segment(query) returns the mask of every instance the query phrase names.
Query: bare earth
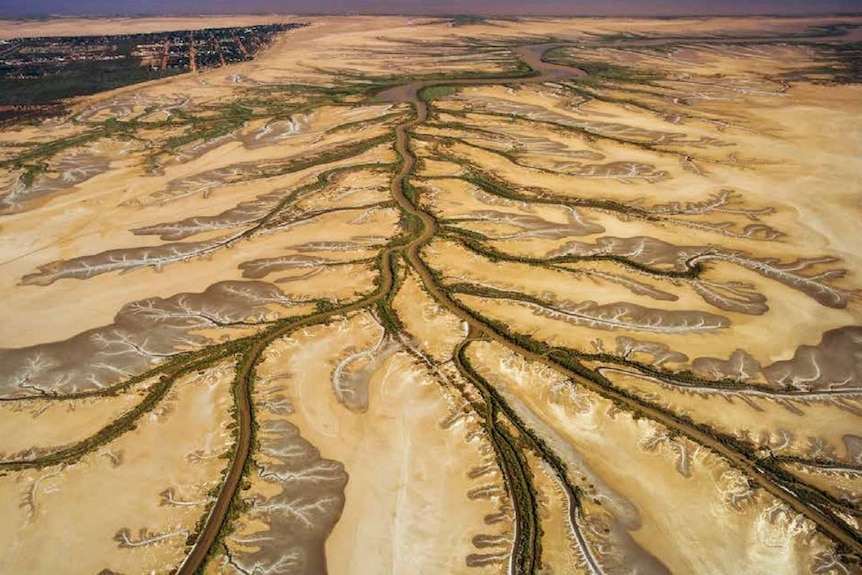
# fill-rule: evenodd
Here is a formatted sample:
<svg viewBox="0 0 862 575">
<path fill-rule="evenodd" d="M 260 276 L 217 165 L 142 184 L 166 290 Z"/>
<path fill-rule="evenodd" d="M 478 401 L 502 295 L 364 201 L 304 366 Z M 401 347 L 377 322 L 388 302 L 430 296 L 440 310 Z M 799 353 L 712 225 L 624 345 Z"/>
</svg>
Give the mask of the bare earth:
<svg viewBox="0 0 862 575">
<path fill-rule="evenodd" d="M 0 38 L 151 31 L 306 21 L 252 61 L 133 86 L 69 102 L 69 115 L 0 131 L 0 471 L 0 570 L 4 573 L 356 574 L 420 573 L 613 575 L 618 574 L 862 574 L 862 254 L 857 236 L 862 215 L 862 92 L 858 17 L 659 20 L 530 19 L 469 22 L 433 18 L 245 16 L 0 22 Z"/>
</svg>

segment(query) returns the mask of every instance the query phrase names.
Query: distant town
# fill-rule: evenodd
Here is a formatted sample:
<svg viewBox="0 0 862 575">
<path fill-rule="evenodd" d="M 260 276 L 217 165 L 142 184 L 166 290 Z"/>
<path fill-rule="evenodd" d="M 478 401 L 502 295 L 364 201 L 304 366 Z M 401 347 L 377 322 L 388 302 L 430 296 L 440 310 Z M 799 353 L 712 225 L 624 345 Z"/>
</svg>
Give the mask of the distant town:
<svg viewBox="0 0 862 575">
<path fill-rule="evenodd" d="M 296 23 L 186 30 L 141 34 L 126 34 L 105 36 L 41 37 L 0 40 L 0 123 L 47 116 L 62 110 L 60 101 L 69 97 L 90 94 L 131 84 L 200 69 L 217 67 L 250 59 L 262 48 L 268 45 L 277 34 L 304 25 Z"/>
</svg>

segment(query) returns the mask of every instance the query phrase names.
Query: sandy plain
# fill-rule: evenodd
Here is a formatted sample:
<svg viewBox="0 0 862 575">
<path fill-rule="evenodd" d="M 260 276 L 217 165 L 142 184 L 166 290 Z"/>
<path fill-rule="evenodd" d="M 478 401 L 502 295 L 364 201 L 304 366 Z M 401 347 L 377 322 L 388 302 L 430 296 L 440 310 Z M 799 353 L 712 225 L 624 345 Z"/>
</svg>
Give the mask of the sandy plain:
<svg viewBox="0 0 862 575">
<path fill-rule="evenodd" d="M 305 331 L 274 346 L 260 367 L 262 394 L 277 393 L 290 403 L 293 412 L 286 417 L 326 457 L 341 462 L 349 478 L 344 491 L 344 509 L 326 543 L 327 568 L 332 572 L 348 573 L 387 572 L 458 572 L 471 554 L 483 551 L 472 547 L 474 535 L 502 535 L 508 542 L 506 523 L 484 528 L 483 518 L 498 511 L 500 503 L 494 489 L 503 491 L 493 473 L 470 478 L 470 469 L 486 467 L 491 461 L 481 438 L 470 433 L 476 426 L 463 418 L 454 418 L 448 395 L 416 360 L 402 351 L 381 349 L 350 389 L 363 397 L 361 404 L 351 403 L 337 376 L 345 359 L 374 347 L 384 330 L 366 314 Z M 501 573 L 500 560 L 475 572 Z M 369 552 L 357 556 L 352 550 L 366 545 Z M 454 471 L 440 475 L 440 467 Z"/>
<path fill-rule="evenodd" d="M 6 547 L 0 562 L 10 572 L 50 573 L 72 556 L 81 572 L 145 573 L 183 567 L 200 521 L 226 544 L 207 549 L 206 573 L 518 573 L 524 564 L 541 573 L 858 573 L 853 548 L 836 544 L 835 532 L 859 543 L 860 412 L 858 223 L 862 142 L 860 84 L 831 81 L 844 71 L 834 52 L 810 39 L 835 19 L 699 19 L 693 20 L 531 19 L 462 25 L 448 19 L 384 17 L 247 18 L 238 22 L 308 21 L 251 62 L 116 90 L 74 102 L 69 117 L 3 131 L 3 159 L 19 157 L 0 182 L 0 371 L 5 455 L 95 436 L 99 447 L 60 463 L 1 461 Z M 533 84 L 521 78 L 516 43 L 563 44 L 545 56 L 588 72 Z M 511 78 L 424 92 L 426 100 L 381 101 L 375 95 L 416 78 L 443 77 L 442 84 L 477 73 Z M 1 23 L 0 38 L 29 34 L 104 33 L 119 22 L 62 20 L 48 23 Z M 226 25 L 218 19 L 124 19 L 124 31 L 145 31 Z M 576 366 L 594 390 L 524 356 L 537 348 L 551 366 Z M 249 373 L 251 414 L 233 409 L 237 373 Z M 225 465 L 246 470 L 237 493 L 218 491 Z M 248 462 L 227 449 L 245 429 L 255 434 Z M 215 497 L 231 499 L 230 512 L 214 523 L 204 511 Z M 730 464 L 723 448 L 763 467 L 750 476 Z M 38 483 L 38 513 L 30 520 L 20 498 Z M 145 373 L 153 403 L 122 383 Z M 706 445 L 692 440 L 694 424 L 719 438 Z M 109 421 L 124 421 L 118 437 L 98 434 Z M 29 404 L 57 402 L 34 420 Z M 83 515 L 82 529 L 72 536 L 62 526 Z M 675 424 L 671 428 L 643 415 L 651 409 Z M 466 374 L 458 349 L 486 384 Z M 621 405 L 610 398 L 625 391 L 636 399 Z M 121 413 L 141 407 L 140 418 L 125 422 Z M 503 333 L 505 345 L 484 340 Z"/>
<path fill-rule="evenodd" d="M 824 550 L 821 541 L 810 541 L 813 527 L 784 516 L 770 516 L 770 509 L 781 504 L 767 497 L 752 496 L 753 501 L 733 507 L 731 495 L 724 490 L 740 487 L 729 479 L 735 474 L 733 468 L 696 447 L 679 440 L 659 440 L 657 448 L 646 448 L 650 438 L 666 433 L 649 422 L 635 420 L 623 413 L 613 413 L 613 406 L 582 389 L 568 388 L 556 375 L 508 354 L 497 346 L 476 345 L 474 358 L 489 371 L 525 419 L 536 421 L 536 430 L 558 445 L 572 471 L 583 475 L 587 497 L 603 505 L 597 511 L 607 507 L 614 521 L 610 531 L 618 536 L 629 532 L 630 542 L 616 542 L 615 551 L 623 557 L 602 557 L 603 563 L 631 565 L 643 573 L 726 572 L 766 573 L 804 571 L 804 563 L 813 563 L 813 557 Z M 709 541 L 711 551 L 701 546 L 682 542 Z M 744 553 L 733 554 L 732 549 L 745 549 Z"/>
<path fill-rule="evenodd" d="M 136 429 L 73 465 L 22 472 L 2 478 L 4 497 L 3 531 L 10 535 L 3 558 L 3 570 L 9 572 L 69 572 L 69 557 L 75 557 L 74 572 L 91 573 L 107 569 L 117 572 L 167 570 L 181 562 L 185 548 L 185 537 L 191 532 L 208 498 L 207 491 L 217 484 L 226 461 L 220 457 L 230 445 L 231 439 L 227 426 L 230 401 L 229 386 L 232 374 L 226 365 L 199 375 L 195 374 L 180 381 L 178 387 L 156 412 L 149 414 Z M 55 421 L 59 427 L 64 428 L 64 421 Z"/>
</svg>

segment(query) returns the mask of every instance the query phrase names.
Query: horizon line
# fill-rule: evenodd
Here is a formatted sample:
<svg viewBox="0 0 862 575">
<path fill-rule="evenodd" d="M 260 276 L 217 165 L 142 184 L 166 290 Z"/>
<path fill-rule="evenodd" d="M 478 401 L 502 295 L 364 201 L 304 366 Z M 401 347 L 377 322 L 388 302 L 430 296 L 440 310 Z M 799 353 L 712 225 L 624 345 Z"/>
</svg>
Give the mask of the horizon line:
<svg viewBox="0 0 862 575">
<path fill-rule="evenodd" d="M 33 13 L 14 16 L 6 16 L 0 13 L 0 20 L 22 21 L 31 20 L 38 20 L 121 18 L 170 18 L 248 16 L 315 17 L 324 17 L 341 16 L 436 18 L 477 17 L 490 20 L 501 20 L 521 18 L 575 18 L 608 19 L 628 18 L 635 19 L 675 19 L 698 18 L 736 18 L 745 17 L 795 19 L 815 17 L 862 17 L 862 11 L 840 11 L 785 13 L 742 13 L 717 12 L 713 13 L 672 13 L 648 15 L 640 14 L 621 14 L 615 15 L 588 13 L 559 14 L 538 13 L 485 14 L 476 12 L 428 13 L 339 11 L 335 12 L 308 12 L 298 11 L 292 12 L 258 11 L 256 12 L 233 12 L 141 13 L 83 13 L 79 14 Z"/>
</svg>

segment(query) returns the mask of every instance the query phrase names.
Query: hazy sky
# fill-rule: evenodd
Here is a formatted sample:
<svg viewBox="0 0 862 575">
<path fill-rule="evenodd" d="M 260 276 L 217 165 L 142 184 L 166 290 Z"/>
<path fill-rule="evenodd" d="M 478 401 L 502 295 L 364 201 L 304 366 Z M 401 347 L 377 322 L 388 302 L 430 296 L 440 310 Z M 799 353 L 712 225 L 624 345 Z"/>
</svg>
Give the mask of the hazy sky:
<svg viewBox="0 0 862 575">
<path fill-rule="evenodd" d="M 255 0 L 0 0 L 0 17 L 46 14 L 149 14 L 274 12 L 283 13 L 342 13 L 349 12 L 372 13 L 466 14 L 635 15 L 639 16 L 685 14 L 796 14 L 862 11 L 862 0 L 495 0 Z"/>
</svg>

